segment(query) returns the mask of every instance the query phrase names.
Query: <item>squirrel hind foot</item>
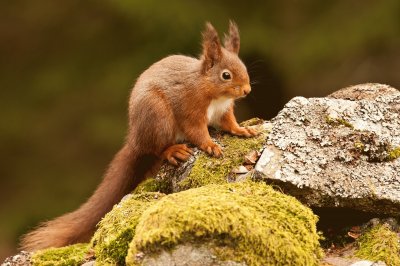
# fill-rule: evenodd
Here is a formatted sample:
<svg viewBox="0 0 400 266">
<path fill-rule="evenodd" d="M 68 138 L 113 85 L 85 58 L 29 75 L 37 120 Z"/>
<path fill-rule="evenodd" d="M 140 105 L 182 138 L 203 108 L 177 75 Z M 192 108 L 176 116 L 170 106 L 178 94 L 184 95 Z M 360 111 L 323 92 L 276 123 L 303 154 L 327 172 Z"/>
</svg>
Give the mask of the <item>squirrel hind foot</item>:
<svg viewBox="0 0 400 266">
<path fill-rule="evenodd" d="M 161 156 L 163 160 L 167 160 L 170 164 L 177 166 L 179 165 L 178 160 L 181 161 L 187 161 L 193 153 L 193 151 L 185 144 L 176 144 L 171 146 L 170 146 L 163 152 Z"/>
<path fill-rule="evenodd" d="M 260 133 L 257 129 L 250 127 L 239 127 L 233 130 L 232 130 L 231 134 L 237 136 L 250 138 L 248 137 L 254 137 L 260 134 Z"/>
</svg>

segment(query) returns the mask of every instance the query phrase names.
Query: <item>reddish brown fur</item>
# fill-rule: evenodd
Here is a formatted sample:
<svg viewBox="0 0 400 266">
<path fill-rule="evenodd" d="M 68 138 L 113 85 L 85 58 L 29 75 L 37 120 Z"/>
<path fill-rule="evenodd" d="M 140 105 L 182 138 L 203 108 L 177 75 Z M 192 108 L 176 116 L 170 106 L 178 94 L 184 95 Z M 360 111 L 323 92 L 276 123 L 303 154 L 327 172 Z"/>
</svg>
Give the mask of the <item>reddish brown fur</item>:
<svg viewBox="0 0 400 266">
<path fill-rule="evenodd" d="M 175 144 L 171 146 L 170 146 L 164 151 L 162 155 L 162 159 L 166 160 L 170 163 L 176 166 L 180 165 L 179 164 L 177 160 L 178 159 L 182 161 L 185 161 L 189 159 L 189 158 L 193 153 L 193 151 L 189 148 L 188 148 L 186 144 Z"/>
<path fill-rule="evenodd" d="M 225 37 L 225 48 L 221 46 L 217 32 L 211 24 L 207 22 L 203 37 L 203 52 L 200 59 L 177 55 L 167 57 L 155 63 L 140 75 L 132 91 L 129 104 L 129 127 L 125 144 L 112 161 L 103 180 L 89 200 L 77 210 L 45 223 L 32 232 L 28 233 L 22 240 L 22 249 L 35 250 L 51 247 L 58 247 L 89 240 L 99 220 L 126 194 L 133 190 L 149 171 L 159 164 L 161 158 L 175 165 L 181 160 L 187 160 L 192 152 L 187 146 L 179 143 L 184 140 L 190 142 L 209 154 L 216 156 L 222 156 L 222 148 L 211 140 L 208 130 L 208 125 L 212 124 L 232 134 L 249 137 L 258 134 L 253 129 L 240 127 L 236 121 L 233 111 L 233 103 L 235 99 L 246 96 L 250 91 L 249 79 L 246 68 L 238 56 L 240 44 L 239 32 L 235 23 L 231 22 L 228 36 Z M 223 79 L 222 73 L 227 71 L 232 75 L 230 80 Z"/>
<path fill-rule="evenodd" d="M 225 38 L 224 45 L 226 49 L 238 54 L 238 53 L 240 49 L 240 37 L 238 29 L 236 24 L 232 21 L 230 21 L 229 30 L 229 35 L 226 35 L 225 33 Z"/>
</svg>

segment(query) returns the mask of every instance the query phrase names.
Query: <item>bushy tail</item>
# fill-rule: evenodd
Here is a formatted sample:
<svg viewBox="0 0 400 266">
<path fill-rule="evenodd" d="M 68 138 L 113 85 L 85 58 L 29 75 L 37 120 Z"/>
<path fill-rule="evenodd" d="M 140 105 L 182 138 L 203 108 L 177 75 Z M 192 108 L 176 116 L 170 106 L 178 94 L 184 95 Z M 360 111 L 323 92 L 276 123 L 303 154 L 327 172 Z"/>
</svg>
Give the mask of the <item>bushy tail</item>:
<svg viewBox="0 0 400 266">
<path fill-rule="evenodd" d="M 126 144 L 115 156 L 106 173 L 103 180 L 94 193 L 87 201 L 76 210 L 61 216 L 53 220 L 42 223 L 38 228 L 22 237 L 21 246 L 21 250 L 33 251 L 51 247 L 60 247 L 76 243 L 85 242 L 89 241 L 95 229 L 96 225 L 105 214 L 110 211 L 114 204 L 118 203 L 122 197 L 132 191 L 144 177 L 154 163 L 154 158 L 140 156 L 134 149 Z"/>
</svg>

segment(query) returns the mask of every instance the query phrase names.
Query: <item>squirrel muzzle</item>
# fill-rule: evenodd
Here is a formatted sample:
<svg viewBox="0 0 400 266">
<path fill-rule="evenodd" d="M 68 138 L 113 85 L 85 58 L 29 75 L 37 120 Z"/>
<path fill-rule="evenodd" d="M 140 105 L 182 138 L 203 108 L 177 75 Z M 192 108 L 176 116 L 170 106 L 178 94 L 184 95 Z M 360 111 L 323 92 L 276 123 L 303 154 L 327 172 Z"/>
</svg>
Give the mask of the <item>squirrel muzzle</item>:
<svg viewBox="0 0 400 266">
<path fill-rule="evenodd" d="M 247 96 L 251 91 L 251 87 L 248 83 L 247 85 L 244 85 L 243 88 L 243 97 Z"/>
</svg>

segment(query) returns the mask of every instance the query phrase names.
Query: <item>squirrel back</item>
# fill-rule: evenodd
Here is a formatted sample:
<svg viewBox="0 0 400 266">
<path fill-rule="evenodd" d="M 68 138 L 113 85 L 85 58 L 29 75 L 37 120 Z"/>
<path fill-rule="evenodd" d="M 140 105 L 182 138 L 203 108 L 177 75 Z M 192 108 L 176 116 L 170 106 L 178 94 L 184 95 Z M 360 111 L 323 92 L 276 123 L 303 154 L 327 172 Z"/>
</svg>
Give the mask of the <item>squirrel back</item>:
<svg viewBox="0 0 400 266">
<path fill-rule="evenodd" d="M 102 181 L 91 197 L 76 210 L 50 221 L 42 223 L 37 229 L 25 235 L 21 242 L 21 248 L 30 251 L 51 247 L 59 247 L 89 240 L 101 218 L 125 195 L 129 193 L 145 178 L 147 174 L 159 165 L 160 161 L 165 160 L 174 165 L 189 158 L 193 151 L 181 141 L 189 142 L 211 155 L 218 157 L 222 155 L 222 148 L 211 140 L 208 130 L 208 125 L 213 125 L 230 134 L 247 137 L 255 136 L 257 132 L 250 128 L 240 127 L 236 121 L 233 111 L 234 100 L 244 97 L 251 91 L 247 69 L 238 56 L 240 44 L 239 33 L 236 23 L 230 22 L 229 34 L 225 36 L 224 48 L 220 43 L 217 32 L 211 24 L 207 22 L 203 37 L 203 51 L 200 58 L 177 55 L 167 57 L 155 63 L 140 75 L 131 93 L 129 104 L 129 126 L 124 146 L 114 157 Z"/>
</svg>

